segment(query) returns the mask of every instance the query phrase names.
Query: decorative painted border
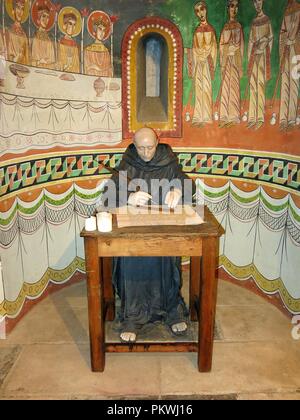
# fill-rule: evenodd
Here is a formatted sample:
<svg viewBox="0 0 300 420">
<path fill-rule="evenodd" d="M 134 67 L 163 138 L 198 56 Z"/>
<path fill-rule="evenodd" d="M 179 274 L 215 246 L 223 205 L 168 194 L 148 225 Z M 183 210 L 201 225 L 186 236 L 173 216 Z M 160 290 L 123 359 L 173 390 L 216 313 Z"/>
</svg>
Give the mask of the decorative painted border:
<svg viewBox="0 0 300 420">
<path fill-rule="evenodd" d="M 80 258 L 76 257 L 72 263 L 68 267 L 63 270 L 58 270 L 48 269 L 40 281 L 33 285 L 25 283 L 17 299 L 13 302 L 5 301 L 0 304 L 0 317 L 16 318 L 23 307 L 26 298 L 31 300 L 39 298 L 47 287 L 50 281 L 56 284 L 62 284 L 68 281 L 74 274 L 77 270 L 85 274 L 85 262 Z M 224 268 L 227 273 L 233 278 L 239 281 L 249 280 L 249 278 L 253 278 L 257 286 L 265 293 L 272 295 L 279 294 L 284 305 L 290 313 L 296 314 L 300 313 L 300 299 L 295 299 L 290 295 L 283 282 L 280 278 L 273 281 L 268 280 L 260 274 L 254 265 L 250 265 L 245 267 L 236 267 L 226 256 L 222 255 L 219 261 L 219 268 Z"/>
<path fill-rule="evenodd" d="M 12 302 L 7 300 L 3 301 L 0 305 L 0 317 L 8 317 L 13 318 L 17 317 L 23 306 L 26 298 L 31 299 L 36 299 L 41 296 L 48 286 L 50 282 L 56 284 L 62 284 L 68 281 L 77 271 L 85 273 L 85 261 L 77 256 L 65 269 L 59 270 L 48 268 L 42 278 L 36 283 L 32 284 L 24 283 L 22 289 L 19 294 L 16 300 Z"/>
<path fill-rule="evenodd" d="M 170 66 L 169 73 L 169 100 L 168 107 L 169 121 L 166 123 L 151 123 L 152 127 L 160 131 L 163 137 L 182 137 L 182 114 L 183 108 L 182 104 L 183 86 L 183 43 L 180 31 L 171 21 L 156 17 L 147 17 L 137 21 L 128 28 L 123 38 L 122 45 L 122 91 L 123 113 L 123 138 L 129 138 L 138 129 L 144 126 L 143 122 L 138 124 L 133 115 L 136 115 L 136 93 L 133 88 L 136 86 L 136 66 L 134 53 L 137 49 L 137 44 L 142 37 L 153 32 L 161 35 L 166 41 L 168 45 Z"/>
<path fill-rule="evenodd" d="M 300 299 L 294 299 L 289 293 L 282 279 L 280 278 L 271 281 L 264 277 L 257 269 L 254 264 L 250 264 L 244 267 L 239 267 L 235 265 L 224 255 L 221 255 L 219 261 L 219 268 L 224 268 L 227 273 L 236 280 L 241 281 L 249 280 L 249 277 L 253 279 L 258 287 L 267 295 L 274 295 L 278 293 L 280 296 L 281 300 L 288 311 L 294 314 L 300 314 Z"/>
<path fill-rule="evenodd" d="M 68 220 L 72 213 L 85 218 L 89 217 L 95 211 L 97 202 L 101 196 L 103 185 L 102 181 L 93 189 L 84 189 L 73 183 L 64 193 L 55 195 L 43 189 L 38 196 L 31 202 L 23 201 L 17 196 L 9 208 L 4 213 L 0 213 L 0 245 L 4 248 L 10 247 L 16 237 L 21 233 L 30 235 L 37 231 L 45 223 L 56 224 L 58 219 L 61 224 Z M 243 222 L 254 222 L 259 220 L 271 231 L 275 232 L 285 230 L 296 245 L 300 246 L 300 212 L 289 193 L 285 197 L 278 199 L 271 198 L 260 186 L 245 195 L 231 181 L 222 187 L 216 188 L 205 186 L 197 179 L 197 190 L 204 198 L 206 204 L 216 216 L 229 212 L 237 219 Z"/>
<path fill-rule="evenodd" d="M 116 151 L 111 151 L 104 153 L 97 151 L 90 151 L 86 152 L 74 152 L 71 156 L 66 153 L 60 153 L 48 155 L 29 156 L 25 158 L 3 163 L 0 167 L 0 199 L 12 193 L 21 191 L 29 187 L 40 186 L 56 181 L 69 180 L 94 176 L 99 176 L 108 174 L 101 165 L 103 163 L 113 168 L 118 166 L 123 154 Z M 295 193 L 300 193 L 300 167 L 298 158 L 291 159 L 274 155 L 261 157 L 250 154 L 243 155 L 232 152 L 213 151 L 176 153 L 185 173 L 192 175 L 229 178 L 262 183 L 266 185 L 274 185 L 288 189 Z"/>
<path fill-rule="evenodd" d="M 282 232 L 282 235 L 288 235 L 296 247 L 300 247 L 300 214 L 291 196 L 287 195 L 283 198 L 277 199 L 271 198 L 260 186 L 254 191 L 244 194 L 230 182 L 222 187 L 216 188 L 206 186 L 204 193 L 206 203 L 216 217 L 229 213 L 238 220 L 249 222 L 258 223 L 258 219 L 270 232 Z M 55 195 L 44 190 L 31 204 L 16 198 L 11 208 L 4 213 L 0 213 L 0 236 L 3 249 L 10 247 L 16 236 L 21 233 L 30 235 L 37 231 L 45 221 L 52 223 L 59 221 L 64 224 L 73 213 L 85 218 L 90 215 L 101 192 L 101 185 L 91 190 L 81 188 L 75 184 L 62 194 Z M 268 295 L 278 294 L 284 305 L 290 313 L 300 313 L 300 299 L 296 299 L 291 296 L 285 286 L 284 280 L 280 276 L 276 279 L 268 279 L 259 272 L 254 263 L 250 263 L 246 266 L 235 266 L 224 254 L 220 258 L 220 265 L 231 277 L 241 281 L 252 278 L 261 291 Z M 64 270 L 48 269 L 42 279 L 33 284 L 24 284 L 17 300 L 1 306 L 0 317 L 5 313 L 10 314 L 16 313 L 22 306 L 26 297 L 36 299 L 45 289 L 49 281 L 56 283 L 60 283 L 71 277 L 76 270 L 84 273 L 84 263 L 81 258 L 77 258 Z M 51 208 L 51 212 L 47 212 L 47 207 Z"/>
</svg>

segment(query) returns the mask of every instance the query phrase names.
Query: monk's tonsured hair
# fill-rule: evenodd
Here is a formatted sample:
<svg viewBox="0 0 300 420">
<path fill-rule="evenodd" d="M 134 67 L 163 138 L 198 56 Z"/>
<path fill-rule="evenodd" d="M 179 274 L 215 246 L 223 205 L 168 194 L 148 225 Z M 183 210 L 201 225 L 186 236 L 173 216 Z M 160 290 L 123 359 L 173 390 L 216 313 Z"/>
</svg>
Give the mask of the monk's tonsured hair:
<svg viewBox="0 0 300 420">
<path fill-rule="evenodd" d="M 69 14 L 65 14 L 63 18 L 63 23 L 66 24 L 67 24 L 69 20 L 73 20 L 73 21 L 77 22 L 77 16 L 73 13 L 67 13 Z"/>
</svg>

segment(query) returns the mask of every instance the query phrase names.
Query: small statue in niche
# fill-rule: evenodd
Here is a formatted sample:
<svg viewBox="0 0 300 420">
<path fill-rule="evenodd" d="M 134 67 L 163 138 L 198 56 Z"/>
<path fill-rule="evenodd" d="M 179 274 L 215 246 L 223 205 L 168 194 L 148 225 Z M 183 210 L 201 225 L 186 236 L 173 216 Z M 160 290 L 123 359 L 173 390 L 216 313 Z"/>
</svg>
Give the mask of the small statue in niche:
<svg viewBox="0 0 300 420">
<path fill-rule="evenodd" d="M 95 42 L 85 48 L 84 59 L 85 74 L 94 76 L 105 77 L 113 77 L 113 71 L 110 53 L 103 42 L 109 38 L 112 28 L 112 24 L 108 15 L 101 11 L 95 11 L 89 16 L 87 24 L 89 33 L 95 40 Z"/>
<path fill-rule="evenodd" d="M 14 22 L 10 29 L 8 30 L 7 45 L 8 52 L 7 56 L 8 60 L 21 64 L 29 65 L 29 47 L 28 38 L 22 26 L 23 23 L 27 21 L 29 14 L 29 4 L 28 0 L 6 0 L 6 9 L 8 14 Z"/>
<path fill-rule="evenodd" d="M 258 129 L 263 125 L 265 120 L 266 84 L 271 77 L 271 54 L 273 42 L 273 33 L 271 23 L 269 17 L 264 14 L 263 7 L 264 0 L 253 0 L 257 15 L 255 19 L 253 20 L 251 28 L 248 49 L 248 71 L 250 95 L 249 101 L 248 124 L 248 128 Z"/>
<path fill-rule="evenodd" d="M 200 24 L 196 30 L 194 35 L 192 51 L 190 55 L 191 59 L 189 63 L 190 70 L 189 71 L 194 80 L 195 94 L 195 107 L 192 122 L 193 126 L 202 127 L 206 124 L 213 122 L 213 108 L 212 85 L 212 81 L 214 78 L 217 59 L 217 47 L 216 34 L 214 28 L 207 22 L 207 5 L 205 1 L 201 1 L 196 4 L 194 8 L 196 16 L 200 19 Z"/>
<path fill-rule="evenodd" d="M 293 67 L 297 64 L 293 61 L 294 57 L 300 54 L 300 4 L 295 0 L 288 0 L 288 4 L 284 16 L 280 32 L 279 48 L 280 50 L 280 68 L 281 84 L 280 115 L 280 128 L 283 130 L 295 126 L 297 122 L 298 99 L 299 85 L 299 77 L 293 77 Z"/>
<path fill-rule="evenodd" d="M 220 92 L 220 106 L 219 110 L 220 116 L 220 127 L 226 127 L 240 123 L 241 100 L 240 99 L 240 78 L 242 77 L 243 69 L 242 65 L 244 52 L 244 38 L 243 29 L 240 23 L 236 20 L 239 4 L 239 0 L 227 0 L 227 7 L 229 20 L 225 25 L 222 31 L 220 41 L 220 58 L 222 81 Z"/>
<path fill-rule="evenodd" d="M 66 7 L 61 10 L 59 14 L 58 21 L 60 31 L 66 35 L 60 40 L 58 48 L 58 66 L 60 71 L 78 73 L 80 72 L 80 50 L 78 45 L 73 38 L 75 37 L 81 32 L 82 24 L 81 16 L 78 10 L 72 7 Z"/>
<path fill-rule="evenodd" d="M 55 10 L 50 0 L 37 0 L 33 3 L 32 10 L 32 18 L 33 22 L 38 29 L 33 39 L 32 44 L 32 65 L 38 67 L 42 68 L 55 69 L 56 65 L 54 44 L 50 37 L 48 33 L 53 26 L 55 21 Z"/>
</svg>

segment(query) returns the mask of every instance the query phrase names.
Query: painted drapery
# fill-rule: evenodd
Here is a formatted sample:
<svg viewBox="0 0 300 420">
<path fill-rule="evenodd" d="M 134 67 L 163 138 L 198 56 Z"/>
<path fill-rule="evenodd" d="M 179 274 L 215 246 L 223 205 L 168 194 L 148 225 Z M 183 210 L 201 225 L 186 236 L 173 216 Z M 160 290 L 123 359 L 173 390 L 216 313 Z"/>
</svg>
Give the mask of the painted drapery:
<svg viewBox="0 0 300 420">
<path fill-rule="evenodd" d="M 80 187 L 74 183 L 63 193 L 51 193 L 43 188 L 37 198 L 30 202 L 15 198 L 11 207 L 6 213 L 0 212 L 0 246 L 3 271 L 3 282 L 4 298 L 0 303 L 0 315 L 14 317 L 19 313 L 26 297 L 33 299 L 41 295 L 49 283 L 61 284 L 67 281 L 77 271 L 85 272 L 83 242 L 79 235 L 84 223 L 85 218 L 90 216 L 94 211 L 103 186 L 100 178 L 98 186 L 90 189 Z M 300 313 L 300 291 L 299 282 L 293 282 L 300 269 L 299 251 L 300 243 L 300 220 L 297 214 L 297 208 L 290 194 L 280 199 L 275 199 L 269 196 L 262 187 L 258 187 L 249 192 L 242 191 L 231 181 L 221 187 L 205 187 L 205 202 L 226 230 L 226 234 L 220 241 L 220 265 L 233 277 L 241 281 L 252 277 L 259 288 L 266 293 L 272 295 L 278 293 L 287 309 L 293 313 Z M 32 264 L 33 259 L 39 259 L 39 265 Z M 11 282 L 14 277 L 17 281 Z M 197 188 L 202 188 L 202 183 Z"/>
<path fill-rule="evenodd" d="M 300 123 L 298 102 L 299 79 L 295 59 L 299 51 L 299 3 L 294 0 L 263 1 L 265 17 L 259 19 L 252 2 L 240 2 L 235 24 L 228 22 L 227 0 L 207 2 L 209 23 L 198 30 L 199 20 L 194 14 L 194 0 L 183 0 L 155 1 L 136 1 L 133 7 L 122 1 L 103 0 L 100 13 L 97 1 L 62 0 L 62 7 L 76 9 L 77 22 L 81 22 L 83 31 L 69 31 L 56 23 L 61 11 L 56 2 L 38 0 L 49 10 L 49 22 L 43 32 L 38 15 L 25 13 L 18 24 L 6 9 L 1 9 L 0 53 L 10 60 L 5 64 L 5 81 L 0 90 L 0 248 L 5 283 L 0 285 L 0 315 L 14 318 L 21 309 L 26 296 L 33 299 L 42 294 L 49 282 L 65 283 L 77 269 L 84 273 L 84 257 L 79 232 L 99 193 L 100 189 L 79 186 L 78 179 L 100 178 L 99 161 L 116 166 L 129 140 L 122 142 L 122 120 L 121 41 L 129 26 L 146 15 L 167 18 L 177 27 L 194 65 L 194 78 L 188 77 L 188 64 L 183 67 L 183 100 L 185 121 L 182 139 L 165 139 L 173 147 L 180 148 L 179 157 L 185 171 L 191 175 L 223 181 L 223 186 L 205 188 L 206 202 L 226 229 L 226 235 L 221 241 L 220 266 L 240 283 L 252 276 L 258 288 L 268 295 L 279 294 L 286 308 L 292 313 L 299 313 L 299 196 L 300 186 L 298 129 Z M 113 24 L 108 33 L 95 35 L 96 27 L 108 27 L 104 20 L 105 12 Z M 172 32 L 166 32 L 174 49 L 173 59 L 177 60 L 180 53 Z M 29 70 L 19 82 L 14 65 L 18 63 Z M 59 188 L 67 181 L 75 184 L 62 194 Z M 88 22 L 95 10 L 97 18 L 88 32 Z M 243 181 L 253 186 L 251 192 L 245 192 L 242 186 Z M 37 253 L 40 266 L 31 264 Z M 65 43 L 69 49 L 62 54 L 59 49 Z M 247 125 L 253 123 L 256 130 L 246 130 Z M 237 127 L 231 127 L 232 122 L 240 122 Z M 177 69 L 176 75 L 182 74 L 182 69 Z M 125 71 L 131 63 L 124 63 Z"/>
</svg>

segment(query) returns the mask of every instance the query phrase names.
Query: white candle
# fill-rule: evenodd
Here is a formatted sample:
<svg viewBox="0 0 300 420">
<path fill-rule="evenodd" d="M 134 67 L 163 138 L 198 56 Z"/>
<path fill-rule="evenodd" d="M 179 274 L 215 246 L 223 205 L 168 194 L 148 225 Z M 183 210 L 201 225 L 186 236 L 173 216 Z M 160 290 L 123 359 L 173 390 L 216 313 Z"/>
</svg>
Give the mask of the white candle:
<svg viewBox="0 0 300 420">
<path fill-rule="evenodd" d="M 107 212 L 101 212 L 97 214 L 97 219 L 98 231 L 101 232 L 111 232 L 112 230 L 112 214 Z"/>
<path fill-rule="evenodd" d="M 97 218 L 93 216 L 85 220 L 85 230 L 89 232 L 95 231 L 97 228 L 96 219 Z"/>
</svg>

